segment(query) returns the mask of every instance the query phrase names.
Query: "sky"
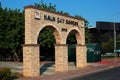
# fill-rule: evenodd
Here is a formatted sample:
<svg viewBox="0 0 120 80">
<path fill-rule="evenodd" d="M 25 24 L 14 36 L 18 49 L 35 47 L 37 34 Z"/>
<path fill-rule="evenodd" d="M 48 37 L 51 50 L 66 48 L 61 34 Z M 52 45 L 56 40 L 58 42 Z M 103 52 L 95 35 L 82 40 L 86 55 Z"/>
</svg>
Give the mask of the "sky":
<svg viewBox="0 0 120 80">
<path fill-rule="evenodd" d="M 2 2 L 2 7 L 4 8 L 8 7 L 6 8 L 17 9 L 15 8 L 22 10 L 24 10 L 24 6 L 30 5 L 34 5 L 34 3 L 38 3 L 42 1 L 47 4 L 52 3 L 52 4 L 57 6 L 56 7 L 57 10 L 67 12 L 72 16 L 76 15 L 76 14 L 81 16 L 85 18 L 87 20 L 88 20 L 90 26 L 95 27 L 96 27 L 96 21 L 107 21 L 111 22 L 115 21 L 116 22 L 120 22 L 120 0 L 0 0 L 1 4 Z"/>
</svg>

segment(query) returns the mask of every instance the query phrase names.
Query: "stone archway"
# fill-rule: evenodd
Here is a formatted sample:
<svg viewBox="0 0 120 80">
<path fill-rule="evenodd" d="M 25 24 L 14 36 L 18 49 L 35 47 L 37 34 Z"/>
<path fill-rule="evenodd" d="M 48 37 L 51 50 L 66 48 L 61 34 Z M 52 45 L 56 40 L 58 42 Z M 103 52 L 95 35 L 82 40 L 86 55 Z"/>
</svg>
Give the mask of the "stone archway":
<svg viewBox="0 0 120 80">
<path fill-rule="evenodd" d="M 23 46 L 23 75 L 26 77 L 33 77 L 40 76 L 40 70 L 39 72 L 40 67 L 39 60 L 39 45 L 37 43 L 38 36 L 40 31 L 46 26 L 48 26 L 53 30 L 55 39 L 56 40 L 55 49 L 55 71 L 60 72 L 68 71 L 68 47 L 66 43 L 66 39 L 68 35 L 71 30 L 75 31 L 76 36 L 77 40 L 77 45 L 76 50 L 78 58 L 77 59 L 77 67 L 85 67 L 86 65 L 86 51 L 85 42 L 84 35 L 85 37 L 84 30 L 84 26 L 83 28 L 84 21 L 79 19 L 73 18 L 75 17 L 68 16 L 54 12 L 49 11 L 45 10 L 42 9 L 34 6 L 26 6 L 25 9 L 25 44 Z M 80 58 L 80 62 L 79 60 Z"/>
</svg>

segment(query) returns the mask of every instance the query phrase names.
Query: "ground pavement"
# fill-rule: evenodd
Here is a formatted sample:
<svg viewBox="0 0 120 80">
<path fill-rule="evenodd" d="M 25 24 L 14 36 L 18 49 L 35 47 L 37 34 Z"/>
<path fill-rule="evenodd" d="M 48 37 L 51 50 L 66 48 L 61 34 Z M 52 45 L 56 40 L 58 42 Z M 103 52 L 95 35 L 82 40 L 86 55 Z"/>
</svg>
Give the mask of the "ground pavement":
<svg viewBox="0 0 120 80">
<path fill-rule="evenodd" d="M 21 77 L 15 80 L 61 80 L 68 79 L 68 80 L 72 77 L 78 76 L 82 76 L 88 74 L 100 71 L 112 68 L 119 66 L 120 66 L 120 59 L 105 59 L 100 62 L 93 63 L 89 63 L 88 62 L 87 67 L 83 68 L 78 68 L 80 69 L 75 68 L 74 63 L 69 63 L 69 71 L 67 72 L 61 72 L 61 73 L 59 72 L 55 73 L 54 70 L 54 64 L 52 63 L 48 63 L 50 64 L 46 63 L 47 64 L 46 66 L 42 66 L 41 69 L 41 71 L 42 75 L 41 73 L 40 77 L 31 78 L 27 78 Z M 17 65 L 15 66 L 20 68 L 20 71 L 19 69 L 15 70 L 15 68 L 11 70 L 14 72 L 17 71 L 21 73 L 23 72 L 20 72 L 22 68 L 21 63 L 19 64 L 15 64 Z M 11 65 L 10 67 L 12 67 Z M 47 65 L 47 69 L 46 67 Z M 1 61 L 0 63 L 1 64 Z M 0 66 L 1 68 L 1 65 Z"/>
</svg>

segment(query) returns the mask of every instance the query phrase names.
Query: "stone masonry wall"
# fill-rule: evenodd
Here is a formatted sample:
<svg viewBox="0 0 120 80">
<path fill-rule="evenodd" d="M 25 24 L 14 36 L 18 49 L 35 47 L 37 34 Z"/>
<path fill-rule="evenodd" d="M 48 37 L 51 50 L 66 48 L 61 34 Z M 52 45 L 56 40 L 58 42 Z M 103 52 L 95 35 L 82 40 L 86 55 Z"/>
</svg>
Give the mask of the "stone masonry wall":
<svg viewBox="0 0 120 80">
<path fill-rule="evenodd" d="M 39 58 L 39 45 L 23 45 L 23 75 L 26 77 L 33 77 L 40 76 L 40 70 L 39 72 L 40 67 Z"/>
<path fill-rule="evenodd" d="M 48 27 L 53 30 L 56 42 L 55 49 L 55 70 L 59 72 L 63 72 L 68 70 L 68 46 L 66 45 L 67 37 L 71 31 L 75 31 L 76 38 L 77 40 L 76 53 L 76 59 L 77 67 L 85 67 L 86 65 L 86 47 L 82 45 L 85 45 L 85 33 L 84 29 L 85 29 L 83 25 L 84 25 L 84 21 L 70 16 L 67 16 L 53 12 L 48 11 L 44 10 L 41 9 L 34 6 L 26 6 L 25 9 L 25 45 L 23 45 L 23 75 L 26 77 L 33 77 L 40 76 L 40 71 L 39 54 L 39 45 L 37 45 L 37 42 L 40 31 L 45 27 Z M 78 23 L 78 25 L 73 25 L 73 23 L 68 23 L 68 21 L 72 21 Z M 35 15 L 36 12 L 40 14 L 36 20 Z M 59 23 L 58 24 L 58 19 L 64 19 L 64 21 Z M 49 16 L 49 17 L 46 21 L 45 16 Z M 55 20 L 53 22 L 51 18 L 55 18 Z"/>
<path fill-rule="evenodd" d="M 55 45 L 55 71 L 57 72 L 61 72 L 68 71 L 68 46 L 64 44 L 57 44 L 59 45 Z"/>
<path fill-rule="evenodd" d="M 84 45 L 77 45 L 76 48 L 76 65 L 78 68 L 85 67 L 87 66 L 86 59 L 87 58 L 86 55 L 86 46 Z"/>
</svg>

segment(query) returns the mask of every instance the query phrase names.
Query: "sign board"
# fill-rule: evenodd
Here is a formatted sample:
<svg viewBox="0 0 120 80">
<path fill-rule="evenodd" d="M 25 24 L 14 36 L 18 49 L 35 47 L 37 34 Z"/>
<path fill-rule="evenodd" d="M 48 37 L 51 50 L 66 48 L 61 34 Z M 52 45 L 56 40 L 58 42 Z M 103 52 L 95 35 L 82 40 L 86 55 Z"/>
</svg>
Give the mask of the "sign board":
<svg viewBox="0 0 120 80">
<path fill-rule="evenodd" d="M 40 12 L 37 10 L 35 10 L 34 15 L 35 19 L 40 19 Z"/>
</svg>

